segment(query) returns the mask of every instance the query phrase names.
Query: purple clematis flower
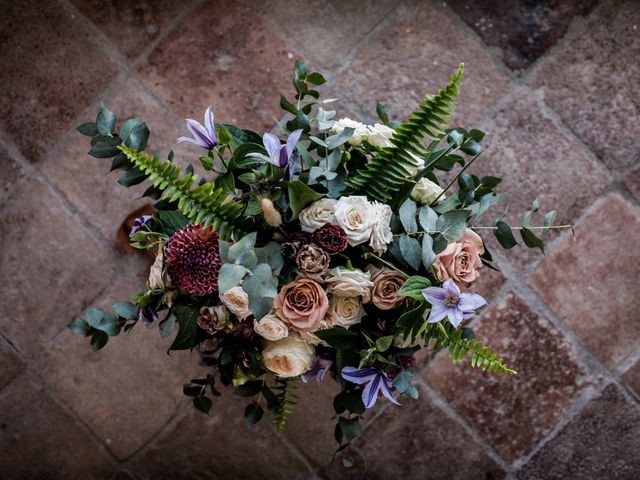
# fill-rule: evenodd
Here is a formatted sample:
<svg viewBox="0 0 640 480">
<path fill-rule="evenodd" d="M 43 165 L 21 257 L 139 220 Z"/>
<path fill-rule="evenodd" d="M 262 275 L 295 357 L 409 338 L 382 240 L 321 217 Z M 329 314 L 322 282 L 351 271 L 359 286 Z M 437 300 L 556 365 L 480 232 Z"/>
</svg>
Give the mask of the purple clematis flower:
<svg viewBox="0 0 640 480">
<path fill-rule="evenodd" d="M 193 138 L 185 137 L 179 137 L 177 140 L 178 143 L 189 143 L 200 147 L 206 150 L 212 150 L 218 143 L 214 123 L 214 116 L 210 106 L 206 110 L 204 117 L 204 126 L 195 120 L 191 119 L 186 119 L 187 127 Z"/>
<path fill-rule="evenodd" d="M 364 405 L 367 409 L 374 406 L 380 392 L 395 405 L 400 405 L 391 391 L 392 383 L 385 372 L 372 368 L 366 368 L 344 367 L 342 370 L 342 377 L 348 381 L 359 385 L 366 384 L 362 394 L 362 400 Z"/>
<path fill-rule="evenodd" d="M 333 364 L 332 360 L 316 356 L 313 363 L 311 368 L 307 371 L 301 374 L 301 379 L 304 383 L 308 383 L 311 379 L 315 378 L 318 383 L 321 383 Z"/>
<path fill-rule="evenodd" d="M 442 288 L 436 287 L 431 287 L 425 288 L 422 292 L 423 296 L 432 306 L 428 319 L 428 323 L 436 323 L 447 317 L 452 325 L 457 328 L 464 318 L 465 319 L 472 317 L 477 309 L 487 304 L 486 300 L 480 295 L 473 293 L 462 293 L 453 280 L 449 279 L 443 283 Z"/>
<path fill-rule="evenodd" d="M 151 223 L 152 215 L 142 215 L 142 216 L 135 218 L 132 227 L 129 237 L 130 238 L 144 226 L 149 227 Z"/>
<path fill-rule="evenodd" d="M 145 307 L 139 310 L 138 318 L 143 324 L 148 325 L 152 324 L 153 322 L 157 320 L 158 316 L 156 312 L 153 308 L 149 307 Z"/>
<path fill-rule="evenodd" d="M 293 171 L 297 157 L 297 152 L 293 151 L 302 133 L 301 128 L 290 133 L 285 144 L 281 145 L 280 139 L 277 136 L 267 132 L 263 136 L 263 144 L 269 156 L 257 152 L 249 153 L 248 156 L 261 159 L 275 166 L 283 168 L 289 166 L 286 175 L 286 179 L 290 179 L 293 174 Z"/>
</svg>

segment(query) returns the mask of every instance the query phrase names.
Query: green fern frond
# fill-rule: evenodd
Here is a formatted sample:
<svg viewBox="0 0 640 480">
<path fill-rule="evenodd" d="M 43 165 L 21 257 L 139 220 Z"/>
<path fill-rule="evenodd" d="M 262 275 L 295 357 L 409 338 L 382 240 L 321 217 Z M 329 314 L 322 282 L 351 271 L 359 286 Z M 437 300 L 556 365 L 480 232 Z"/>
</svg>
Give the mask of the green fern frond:
<svg viewBox="0 0 640 480">
<path fill-rule="evenodd" d="M 231 201 L 226 193 L 220 188 L 216 188 L 214 182 L 206 182 L 192 189 L 192 187 L 198 176 L 190 171 L 182 176 L 180 166 L 168 161 L 163 161 L 156 157 L 120 144 L 118 148 L 127 158 L 133 164 L 146 175 L 153 186 L 162 191 L 161 198 L 177 203 L 178 208 L 184 215 L 195 223 L 211 226 L 214 230 L 218 230 L 220 237 L 224 240 L 230 239 L 233 234 L 243 234 L 243 213 L 245 205 L 236 201 Z"/>
<path fill-rule="evenodd" d="M 483 346 L 478 340 L 472 339 L 464 339 L 462 329 L 457 329 L 449 323 L 445 325 L 441 322 L 434 324 L 428 324 L 424 333 L 425 343 L 431 338 L 435 339 L 434 351 L 437 351 L 443 348 L 447 348 L 449 356 L 453 362 L 458 363 L 462 361 L 467 353 L 471 352 L 471 365 L 475 368 L 480 368 L 484 371 L 496 372 L 513 375 L 518 372 L 507 367 L 503 360 L 489 347 Z"/>
<path fill-rule="evenodd" d="M 278 400 L 278 405 L 275 411 L 275 415 L 274 424 L 278 433 L 282 433 L 285 429 L 289 416 L 293 413 L 293 409 L 297 400 L 296 392 L 299 384 L 295 379 L 283 379 L 278 381 L 278 385 L 273 389 L 277 391 L 276 396 Z"/>
<path fill-rule="evenodd" d="M 448 124 L 444 118 L 453 114 L 457 94 L 461 82 L 464 64 L 460 64 L 459 68 L 445 88 L 441 89 L 434 95 L 427 95 L 424 100 L 405 122 L 395 129 L 391 142 L 394 146 L 383 148 L 376 157 L 365 166 L 357 171 L 345 182 L 348 188 L 345 194 L 364 194 L 373 199 L 386 203 L 411 179 L 410 170 L 415 168 L 418 164 L 409 152 L 423 159 L 427 153 L 422 143 L 424 138 L 434 141 L 439 141 L 445 134 L 444 129 Z"/>
</svg>

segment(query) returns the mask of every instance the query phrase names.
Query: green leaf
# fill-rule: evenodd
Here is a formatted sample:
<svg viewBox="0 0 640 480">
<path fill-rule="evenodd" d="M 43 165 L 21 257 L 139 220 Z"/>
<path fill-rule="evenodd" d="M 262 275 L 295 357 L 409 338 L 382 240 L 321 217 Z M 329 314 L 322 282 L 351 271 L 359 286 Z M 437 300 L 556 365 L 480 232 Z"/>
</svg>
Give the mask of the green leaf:
<svg viewBox="0 0 640 480">
<path fill-rule="evenodd" d="M 91 339 L 90 344 L 93 351 L 98 351 L 104 347 L 107 344 L 109 336 L 104 332 L 100 330 L 94 330 Z"/>
<path fill-rule="evenodd" d="M 349 330 L 343 327 L 332 327 L 334 328 L 316 331 L 314 334 L 337 350 L 343 350 L 353 348 L 358 337 L 356 333 Z"/>
<path fill-rule="evenodd" d="M 171 335 L 174 331 L 176 326 L 176 318 L 174 314 L 170 314 L 159 323 L 159 329 L 160 337 L 164 339 Z"/>
<path fill-rule="evenodd" d="M 420 244 L 416 239 L 404 234 L 400 237 L 399 244 L 400 250 L 402 255 L 405 260 L 413 269 L 418 270 L 420 266 L 421 262 L 421 248 Z"/>
<path fill-rule="evenodd" d="M 413 373 L 407 370 L 403 370 L 394 378 L 393 385 L 400 394 L 405 393 L 411 386 L 411 382 L 413 377 Z"/>
<path fill-rule="evenodd" d="M 362 434 L 363 430 L 358 418 L 348 419 L 340 416 L 338 424 L 345 438 L 350 442 L 357 437 Z"/>
<path fill-rule="evenodd" d="M 550 226 L 552 226 L 554 221 L 555 221 L 557 214 L 556 210 L 552 210 L 545 215 L 543 219 L 543 228 L 542 232 L 544 233 L 548 232 Z"/>
<path fill-rule="evenodd" d="M 120 331 L 120 322 L 117 317 L 109 313 L 93 308 L 88 308 L 85 314 L 87 323 L 92 327 L 105 333 L 110 336 L 116 336 Z"/>
<path fill-rule="evenodd" d="M 422 253 L 421 257 L 423 266 L 427 269 L 433 264 L 437 257 L 433 249 L 433 239 L 430 235 L 425 233 L 422 240 Z"/>
<path fill-rule="evenodd" d="M 218 140 L 221 145 L 229 145 L 231 144 L 233 139 L 228 129 L 222 124 L 217 124 L 216 127 L 217 132 Z"/>
<path fill-rule="evenodd" d="M 116 121 L 116 117 L 103 103 L 96 119 L 96 126 L 99 133 L 104 136 L 111 136 L 115 129 Z"/>
<path fill-rule="evenodd" d="M 198 158 L 201 164 L 206 171 L 210 171 L 213 169 L 214 163 L 214 159 L 209 155 L 202 155 Z"/>
<path fill-rule="evenodd" d="M 109 137 L 95 143 L 91 148 L 88 153 L 90 155 L 96 158 L 109 158 L 114 156 L 119 153 L 117 146 L 121 144 L 121 139 L 118 137 Z"/>
<path fill-rule="evenodd" d="M 116 182 L 126 187 L 130 187 L 142 183 L 147 177 L 147 175 L 136 167 L 133 168 L 123 173 L 121 177 Z"/>
<path fill-rule="evenodd" d="M 212 405 L 212 400 L 208 397 L 204 395 L 198 395 L 194 397 L 192 401 L 194 406 L 197 410 L 209 415 Z"/>
<path fill-rule="evenodd" d="M 252 271 L 252 275 L 246 277 L 243 281 L 242 286 L 249 297 L 249 308 L 258 320 L 266 315 L 272 307 L 273 300 L 277 294 L 278 279 L 272 275 L 271 266 L 267 264 L 258 264 Z"/>
<path fill-rule="evenodd" d="M 305 184 L 298 180 L 288 181 L 288 190 L 290 206 L 293 213 L 294 218 L 297 218 L 300 212 L 310 204 L 318 200 L 324 196 L 323 194 L 317 192 Z"/>
<path fill-rule="evenodd" d="M 389 124 L 389 120 L 387 111 L 385 105 L 379 102 L 376 105 L 376 112 L 380 120 L 384 125 L 388 125 Z"/>
<path fill-rule="evenodd" d="M 215 180 L 215 186 L 230 195 L 235 195 L 235 180 L 233 175 L 230 171 L 226 173 L 218 176 Z"/>
<path fill-rule="evenodd" d="M 417 207 L 416 202 L 408 198 L 401 206 L 398 213 L 401 222 L 404 228 L 407 233 L 414 233 L 418 231 L 416 219 Z"/>
<path fill-rule="evenodd" d="M 243 279 L 250 271 L 244 266 L 230 263 L 224 263 L 219 271 L 218 280 L 218 286 L 219 294 L 222 294 L 234 287 L 239 286 Z"/>
<path fill-rule="evenodd" d="M 77 335 L 86 336 L 90 333 L 91 329 L 90 325 L 83 318 L 77 317 L 71 322 L 66 326 Z"/>
<path fill-rule="evenodd" d="M 199 310 L 197 306 L 180 304 L 174 304 L 171 309 L 171 311 L 175 316 L 179 326 L 178 332 L 169 350 L 183 350 L 192 348 L 195 344 L 195 340 L 198 328 L 197 323 L 197 319 L 199 315 Z"/>
<path fill-rule="evenodd" d="M 311 72 L 306 78 L 307 81 L 312 84 L 318 86 L 322 85 L 326 82 L 326 78 L 325 80 L 324 76 L 317 72 Z"/>
<path fill-rule="evenodd" d="M 255 253 L 254 248 L 257 236 L 257 232 L 253 232 L 246 235 L 230 246 L 227 256 L 230 263 L 234 263 L 242 265 L 250 269 L 256 265 L 257 261 L 257 257 Z"/>
<path fill-rule="evenodd" d="M 442 214 L 437 220 L 436 225 L 437 230 L 450 242 L 458 240 L 464 233 L 467 227 L 467 220 L 471 212 L 468 210 L 452 210 Z"/>
<path fill-rule="evenodd" d="M 252 427 L 261 420 L 264 414 L 263 408 L 255 402 L 253 402 L 247 406 L 244 413 L 245 422 L 248 427 Z"/>
<path fill-rule="evenodd" d="M 494 230 L 494 234 L 496 238 L 502 247 L 506 249 L 510 249 L 518 244 L 513 234 L 510 226 L 504 222 L 498 221 L 496 224 L 496 230 Z"/>
<path fill-rule="evenodd" d="M 120 317 L 130 320 L 138 318 L 138 309 L 136 305 L 130 302 L 119 302 L 113 304 L 112 307 L 113 311 Z"/>
<path fill-rule="evenodd" d="M 134 118 L 126 121 L 121 127 L 119 136 L 122 140 L 123 144 L 131 148 L 134 148 L 138 150 L 142 150 L 146 147 L 150 132 L 146 124 L 138 119 Z"/>
<path fill-rule="evenodd" d="M 427 205 L 420 207 L 418 215 L 419 222 L 424 231 L 428 232 L 432 232 L 436 230 L 436 224 L 438 217 L 437 213 Z"/>
<path fill-rule="evenodd" d="M 325 139 L 325 144 L 328 149 L 332 150 L 342 145 L 348 141 L 353 135 L 355 128 L 347 127 L 342 130 L 339 134 L 331 136 Z"/>
<path fill-rule="evenodd" d="M 376 349 L 380 352 L 384 352 L 389 349 L 393 342 L 394 336 L 392 335 L 387 335 L 389 336 L 384 336 L 377 339 L 375 343 L 376 347 Z"/>
<path fill-rule="evenodd" d="M 398 291 L 396 295 L 412 298 L 419 301 L 423 301 L 425 300 L 422 294 L 422 290 L 431 286 L 430 282 L 427 278 L 420 276 L 410 276 Z"/>
<path fill-rule="evenodd" d="M 99 134 L 97 127 L 95 122 L 86 122 L 76 127 L 76 130 L 82 134 L 83 135 L 92 137 Z"/>
<path fill-rule="evenodd" d="M 530 230 L 524 227 L 520 232 L 523 240 L 526 246 L 530 248 L 539 248 L 544 255 L 544 242 L 539 238 Z"/>
<path fill-rule="evenodd" d="M 271 241 L 266 244 L 262 247 L 255 248 L 254 250 L 257 257 L 258 263 L 264 263 L 270 265 L 273 275 L 278 276 L 284 264 L 284 258 L 281 252 L 281 246 L 277 242 Z"/>
<path fill-rule="evenodd" d="M 154 216 L 162 225 L 163 233 L 168 236 L 172 236 L 176 231 L 183 228 L 189 224 L 189 219 L 179 211 L 171 210 L 159 210 L 155 212 Z"/>
</svg>

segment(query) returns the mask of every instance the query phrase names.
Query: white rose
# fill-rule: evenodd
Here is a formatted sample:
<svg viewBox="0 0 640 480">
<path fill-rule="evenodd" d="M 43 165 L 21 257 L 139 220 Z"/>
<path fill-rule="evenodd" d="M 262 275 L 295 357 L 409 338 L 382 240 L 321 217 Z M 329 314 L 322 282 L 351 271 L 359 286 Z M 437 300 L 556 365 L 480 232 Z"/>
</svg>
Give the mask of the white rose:
<svg viewBox="0 0 640 480">
<path fill-rule="evenodd" d="M 377 123 L 372 126 L 369 126 L 369 134 L 367 138 L 368 143 L 374 146 L 387 147 L 393 146 L 390 140 L 394 133 L 393 129 L 387 126 Z"/>
<path fill-rule="evenodd" d="M 352 136 L 348 142 L 349 143 L 354 146 L 360 145 L 359 144 L 368 137 L 370 132 L 368 127 L 363 123 L 346 118 L 342 118 L 334 122 L 333 126 L 331 128 L 331 132 L 336 134 L 340 134 L 345 128 L 354 128 L 355 130 Z"/>
<path fill-rule="evenodd" d="M 239 285 L 226 291 L 220 295 L 220 300 L 227 308 L 230 311 L 242 321 L 253 314 L 249 309 L 249 301 L 248 294 Z"/>
<path fill-rule="evenodd" d="M 373 227 L 369 245 L 379 255 L 383 254 L 387 249 L 387 245 L 393 241 L 393 235 L 391 231 L 390 224 L 392 214 L 392 210 L 388 205 L 377 202 L 373 202 L 374 210 L 374 214 L 376 221 Z"/>
<path fill-rule="evenodd" d="M 370 279 L 370 273 L 355 269 L 353 270 L 345 268 L 337 267 L 327 271 L 328 276 L 325 280 L 327 284 L 327 291 L 336 296 L 348 297 L 365 296 L 369 294 L 369 290 L 373 287 L 373 283 Z"/>
<path fill-rule="evenodd" d="M 306 232 L 311 232 L 323 226 L 327 223 L 335 224 L 334 210 L 337 200 L 324 198 L 313 203 L 308 207 L 302 210 L 299 216 L 299 220 L 301 224 L 301 229 Z"/>
<path fill-rule="evenodd" d="M 290 335 L 282 339 L 275 341 L 265 341 L 265 347 L 262 352 L 262 360 L 266 368 L 280 377 L 293 377 L 298 376 L 311 368 L 313 361 L 315 352 L 315 348 L 306 342 L 297 333 L 291 333 Z"/>
<path fill-rule="evenodd" d="M 334 208 L 334 214 L 336 223 L 345 231 L 349 245 L 356 246 L 368 241 L 375 223 L 375 209 L 365 196 L 346 196 L 339 199 Z"/>
<path fill-rule="evenodd" d="M 412 166 L 407 168 L 411 176 L 415 176 L 420 170 L 424 169 L 425 165 L 425 161 L 421 158 L 409 151 L 405 151 L 417 164 L 416 166 Z"/>
<path fill-rule="evenodd" d="M 327 316 L 333 326 L 337 326 L 348 327 L 360 323 L 362 318 L 365 314 L 360 297 L 343 297 L 334 295 L 330 298 Z"/>
<path fill-rule="evenodd" d="M 282 339 L 288 336 L 289 332 L 287 325 L 274 314 L 267 314 L 259 320 L 254 320 L 254 330 L 257 334 L 270 341 L 274 341 Z"/>
<path fill-rule="evenodd" d="M 411 193 L 411 198 L 421 204 L 430 204 L 444 191 L 441 187 L 427 178 L 422 178 L 415 185 Z M 445 195 L 441 195 L 439 201 L 445 200 Z"/>
</svg>

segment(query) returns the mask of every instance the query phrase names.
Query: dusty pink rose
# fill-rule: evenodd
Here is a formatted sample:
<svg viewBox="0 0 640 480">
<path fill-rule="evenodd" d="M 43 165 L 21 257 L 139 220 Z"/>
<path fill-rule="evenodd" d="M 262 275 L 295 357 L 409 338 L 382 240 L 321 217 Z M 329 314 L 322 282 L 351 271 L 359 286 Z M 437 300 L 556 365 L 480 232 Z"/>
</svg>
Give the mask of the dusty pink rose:
<svg viewBox="0 0 640 480">
<path fill-rule="evenodd" d="M 449 279 L 454 280 L 458 284 L 467 287 L 479 277 L 479 270 L 482 265 L 480 257 L 484 252 L 483 242 L 479 235 L 468 228 L 463 235 L 458 241 L 449 243 L 445 250 L 438 254 L 434 264 L 438 279 L 443 282 Z"/>
<path fill-rule="evenodd" d="M 274 300 L 274 306 L 277 316 L 293 330 L 301 333 L 317 331 L 328 309 L 328 298 L 322 286 L 317 282 L 309 278 L 301 277 L 283 287 Z"/>
<path fill-rule="evenodd" d="M 398 291 L 408 278 L 400 272 L 387 268 L 377 268 L 369 265 L 367 269 L 371 275 L 371 280 L 374 284 L 369 294 L 365 299 L 365 303 L 370 301 L 378 308 L 382 310 L 389 310 L 396 307 L 398 303 L 402 302 L 405 297 L 396 295 Z"/>
</svg>

